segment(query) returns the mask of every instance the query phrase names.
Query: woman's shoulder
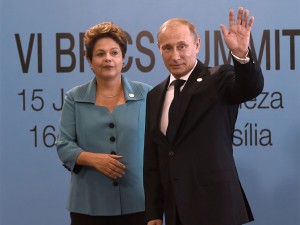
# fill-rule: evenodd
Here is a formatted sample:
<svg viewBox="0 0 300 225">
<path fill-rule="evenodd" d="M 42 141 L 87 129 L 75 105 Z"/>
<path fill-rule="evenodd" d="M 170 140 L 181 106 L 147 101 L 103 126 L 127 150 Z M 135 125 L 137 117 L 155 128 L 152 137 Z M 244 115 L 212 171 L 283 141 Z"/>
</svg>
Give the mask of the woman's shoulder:
<svg viewBox="0 0 300 225">
<path fill-rule="evenodd" d="M 146 98 L 146 97 L 148 93 L 152 88 L 153 87 L 145 83 L 139 81 L 135 81 L 129 80 L 124 77 L 123 78 L 124 86 L 126 90 L 126 91 L 134 93 L 136 99 L 142 98 L 140 99 Z"/>
<path fill-rule="evenodd" d="M 91 80 L 87 82 L 79 85 L 75 86 L 66 92 L 67 96 L 71 96 L 76 99 L 79 98 L 79 99 L 83 98 L 94 89 L 93 84 L 94 80 Z"/>
<path fill-rule="evenodd" d="M 78 92 L 76 91 L 87 89 L 89 85 L 90 85 L 92 81 L 88 81 L 88 82 L 81 84 L 75 86 L 68 90 L 67 92 Z"/>
<path fill-rule="evenodd" d="M 152 86 L 148 84 L 138 81 L 129 81 L 133 87 L 139 88 L 147 92 L 149 92 L 152 88 Z"/>
</svg>

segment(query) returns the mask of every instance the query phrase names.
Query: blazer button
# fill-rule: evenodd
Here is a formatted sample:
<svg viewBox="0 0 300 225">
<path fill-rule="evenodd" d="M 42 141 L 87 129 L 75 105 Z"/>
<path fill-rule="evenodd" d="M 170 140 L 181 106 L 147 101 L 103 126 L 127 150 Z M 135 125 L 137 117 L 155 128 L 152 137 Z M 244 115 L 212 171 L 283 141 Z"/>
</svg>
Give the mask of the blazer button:
<svg viewBox="0 0 300 225">
<path fill-rule="evenodd" d="M 116 127 L 115 126 L 114 123 L 109 123 L 109 127 L 112 128 Z"/>
<path fill-rule="evenodd" d="M 118 181 L 113 181 L 113 186 L 117 187 L 119 185 Z"/>
<path fill-rule="evenodd" d="M 174 156 L 175 152 L 174 154 L 174 151 L 169 151 L 169 156 Z"/>
<path fill-rule="evenodd" d="M 115 140 L 116 140 L 114 136 L 111 136 L 110 139 L 111 142 L 115 142 Z"/>
</svg>

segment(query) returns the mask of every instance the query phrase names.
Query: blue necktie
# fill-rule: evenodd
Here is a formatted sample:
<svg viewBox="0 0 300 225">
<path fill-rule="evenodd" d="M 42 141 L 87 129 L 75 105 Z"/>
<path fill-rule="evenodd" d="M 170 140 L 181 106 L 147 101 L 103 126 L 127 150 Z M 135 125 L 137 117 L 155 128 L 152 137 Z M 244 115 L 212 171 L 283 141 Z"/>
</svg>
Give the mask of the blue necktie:
<svg viewBox="0 0 300 225">
<path fill-rule="evenodd" d="M 167 137 L 171 144 L 174 140 L 175 136 L 175 127 L 177 115 L 179 108 L 179 102 L 180 88 L 185 82 L 185 80 L 176 79 L 170 84 L 172 85 L 173 83 L 174 87 L 174 97 L 172 101 L 169 109 L 169 113 L 168 126 L 166 134 Z"/>
</svg>

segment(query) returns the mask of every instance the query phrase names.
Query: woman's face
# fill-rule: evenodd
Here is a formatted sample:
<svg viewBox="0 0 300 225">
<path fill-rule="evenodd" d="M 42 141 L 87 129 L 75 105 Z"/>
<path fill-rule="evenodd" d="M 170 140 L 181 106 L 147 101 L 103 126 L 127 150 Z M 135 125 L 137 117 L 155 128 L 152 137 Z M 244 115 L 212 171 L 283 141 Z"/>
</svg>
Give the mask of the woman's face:
<svg viewBox="0 0 300 225">
<path fill-rule="evenodd" d="M 116 42 L 111 38 L 107 37 L 97 40 L 94 46 L 93 52 L 93 56 L 91 61 L 89 61 L 90 65 L 96 76 L 102 79 L 112 79 L 116 77 L 121 75 L 124 60 L 120 47 L 117 42 Z"/>
</svg>

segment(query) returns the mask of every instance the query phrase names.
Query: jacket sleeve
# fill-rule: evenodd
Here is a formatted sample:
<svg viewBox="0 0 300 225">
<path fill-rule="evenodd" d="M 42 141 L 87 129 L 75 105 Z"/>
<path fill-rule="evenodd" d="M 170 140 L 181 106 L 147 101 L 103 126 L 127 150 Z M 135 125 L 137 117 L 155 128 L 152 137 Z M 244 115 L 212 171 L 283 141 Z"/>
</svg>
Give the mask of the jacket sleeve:
<svg viewBox="0 0 300 225">
<path fill-rule="evenodd" d="M 75 107 L 75 103 L 71 93 L 73 92 L 68 92 L 65 97 L 64 103 L 61 116 L 60 123 L 59 133 L 56 140 L 56 146 L 58 155 L 60 159 L 63 163 L 63 166 L 70 171 L 77 173 L 81 170 L 81 166 L 76 165 L 76 161 L 78 156 L 83 150 L 78 146 L 77 141 L 76 128 Z"/>
<path fill-rule="evenodd" d="M 250 60 L 248 63 L 244 64 L 239 63 L 234 57 L 232 57 L 234 66 L 230 65 L 229 64 L 211 68 L 212 74 L 217 73 L 218 75 L 218 93 L 222 96 L 229 102 L 232 104 L 239 104 L 250 100 L 258 96 L 262 92 L 264 85 L 264 80 L 262 72 L 260 67 L 256 61 L 252 58 L 250 50 L 249 53 Z"/>
<path fill-rule="evenodd" d="M 145 194 L 146 220 L 147 222 L 152 220 L 159 219 L 163 220 L 163 190 L 160 179 L 158 158 L 156 145 L 153 141 L 153 133 L 151 128 L 152 124 L 150 119 L 151 115 L 150 110 L 151 106 L 150 102 L 149 93 L 147 97 L 146 110 L 146 126 L 145 130 L 144 165 L 144 186 Z"/>
</svg>

